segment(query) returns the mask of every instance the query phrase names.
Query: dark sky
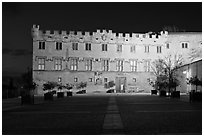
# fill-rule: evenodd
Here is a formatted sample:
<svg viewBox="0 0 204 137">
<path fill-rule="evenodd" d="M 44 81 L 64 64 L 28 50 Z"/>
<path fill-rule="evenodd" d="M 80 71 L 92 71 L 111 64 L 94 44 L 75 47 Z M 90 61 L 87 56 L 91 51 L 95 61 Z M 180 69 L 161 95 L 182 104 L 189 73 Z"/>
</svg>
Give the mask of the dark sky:
<svg viewBox="0 0 204 137">
<path fill-rule="evenodd" d="M 160 3 L 156 2 L 152 3 L 148 2 L 143 3 L 139 2 L 129 3 L 122 2 L 118 3 L 90 3 L 92 2 L 83 3 L 79 2 L 75 3 L 66 2 L 68 3 L 19 3 L 3 2 L 2 7 L 2 27 L 3 31 L 2 42 L 2 69 L 3 75 L 17 75 L 26 71 L 27 67 L 31 67 L 32 57 L 32 45 L 31 28 L 33 24 L 39 24 L 41 30 L 63 30 L 92 31 L 96 31 L 96 29 L 111 29 L 115 32 L 143 32 L 145 33 L 151 31 L 156 32 L 161 31 L 163 26 L 175 26 L 182 30 L 191 32 L 196 31 L 202 31 L 202 2 L 191 3 L 187 2 L 177 3 Z"/>
</svg>

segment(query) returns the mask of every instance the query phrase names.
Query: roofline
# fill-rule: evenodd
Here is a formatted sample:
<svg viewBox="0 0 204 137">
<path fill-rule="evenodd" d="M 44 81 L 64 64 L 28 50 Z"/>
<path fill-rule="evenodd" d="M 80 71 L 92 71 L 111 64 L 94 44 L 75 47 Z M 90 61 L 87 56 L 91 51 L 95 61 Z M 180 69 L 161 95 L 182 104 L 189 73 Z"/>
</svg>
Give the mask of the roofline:
<svg viewBox="0 0 204 137">
<path fill-rule="evenodd" d="M 197 60 L 193 62 L 182 65 L 177 68 L 178 69 L 182 67 L 190 65 L 198 62 L 202 61 L 202 59 L 198 59 L 200 60 Z"/>
<path fill-rule="evenodd" d="M 187 34 L 185 35 L 194 34 L 198 34 L 199 35 L 203 33 L 201 32 L 168 32 L 169 35 L 175 35 L 179 34 L 177 35 L 182 34 Z"/>
</svg>

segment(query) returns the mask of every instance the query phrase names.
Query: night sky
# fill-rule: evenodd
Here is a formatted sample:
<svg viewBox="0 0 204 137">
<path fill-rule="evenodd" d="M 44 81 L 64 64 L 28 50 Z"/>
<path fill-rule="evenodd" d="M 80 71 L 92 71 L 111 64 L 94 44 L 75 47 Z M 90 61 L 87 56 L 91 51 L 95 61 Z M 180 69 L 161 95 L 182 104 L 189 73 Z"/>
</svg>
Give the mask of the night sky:
<svg viewBox="0 0 204 137">
<path fill-rule="evenodd" d="M 19 75 L 27 70 L 27 68 L 32 66 L 32 45 L 31 28 L 33 24 L 38 24 L 42 30 L 64 30 L 71 31 L 69 30 L 84 31 L 96 31 L 96 29 L 110 29 L 114 32 L 140 32 L 145 33 L 150 31 L 157 32 L 161 31 L 164 26 L 175 26 L 182 30 L 190 32 L 202 32 L 202 2 L 190 3 L 160 3 L 156 2 L 152 3 L 148 2 L 142 3 L 137 2 L 131 3 L 98 3 L 89 3 L 91 2 L 83 3 L 79 2 L 75 3 L 21 3 L 7 3 L 3 2 L 2 7 L 2 57 L 2 75 Z"/>
</svg>

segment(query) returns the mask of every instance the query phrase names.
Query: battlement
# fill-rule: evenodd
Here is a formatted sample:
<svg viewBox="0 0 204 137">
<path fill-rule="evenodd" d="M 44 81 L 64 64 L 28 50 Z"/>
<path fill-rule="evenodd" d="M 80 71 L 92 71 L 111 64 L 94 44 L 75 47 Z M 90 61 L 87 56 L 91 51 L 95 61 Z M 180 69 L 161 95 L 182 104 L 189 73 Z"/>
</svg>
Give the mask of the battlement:
<svg viewBox="0 0 204 137">
<path fill-rule="evenodd" d="M 149 33 L 113 33 L 113 31 L 112 30 L 108 30 L 102 29 L 103 30 L 97 29 L 96 32 L 90 32 L 74 31 L 69 31 L 69 32 L 62 30 L 63 31 L 54 30 L 54 33 L 51 33 L 50 29 L 45 31 L 39 30 L 39 25 L 33 25 L 33 28 L 32 28 L 35 32 L 35 34 L 37 30 L 38 31 L 40 35 L 43 34 L 47 35 L 62 36 L 66 36 L 68 37 L 70 35 L 78 37 L 84 36 L 91 37 L 89 36 L 98 37 L 104 35 L 111 36 L 111 38 L 116 38 L 114 39 L 121 38 L 127 38 L 125 39 L 133 38 L 138 39 L 136 38 L 143 39 L 160 39 L 163 35 L 165 38 L 168 34 L 168 32 L 166 31 L 162 31 L 159 33 L 147 32 Z"/>
</svg>

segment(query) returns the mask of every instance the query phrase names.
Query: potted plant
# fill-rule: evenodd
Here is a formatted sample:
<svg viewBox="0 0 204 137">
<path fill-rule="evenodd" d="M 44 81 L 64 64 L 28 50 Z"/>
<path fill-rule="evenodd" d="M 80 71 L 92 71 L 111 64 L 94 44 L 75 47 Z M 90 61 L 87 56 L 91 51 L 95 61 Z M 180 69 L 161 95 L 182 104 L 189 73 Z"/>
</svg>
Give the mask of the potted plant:
<svg viewBox="0 0 204 137">
<path fill-rule="evenodd" d="M 196 90 L 191 90 L 189 96 L 190 94 L 190 102 L 193 101 L 201 101 L 202 99 L 202 93 L 197 91 L 197 86 L 202 86 L 202 81 L 197 78 L 199 77 L 195 76 L 194 77 L 190 77 L 189 80 L 187 77 L 187 84 L 194 85 L 196 86 Z"/>
<path fill-rule="evenodd" d="M 81 89 L 77 92 L 75 93 L 77 94 L 85 94 L 86 92 L 86 90 L 84 89 L 87 85 L 87 82 L 81 82 L 77 84 L 77 89 Z"/>
<path fill-rule="evenodd" d="M 46 91 L 47 91 L 44 95 L 44 100 L 53 100 L 53 94 L 52 90 L 56 87 L 57 84 L 55 82 L 51 82 L 47 81 L 49 82 L 43 84 L 43 90 Z"/>
</svg>

